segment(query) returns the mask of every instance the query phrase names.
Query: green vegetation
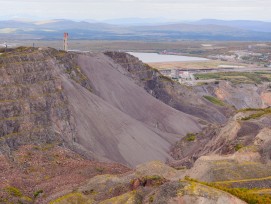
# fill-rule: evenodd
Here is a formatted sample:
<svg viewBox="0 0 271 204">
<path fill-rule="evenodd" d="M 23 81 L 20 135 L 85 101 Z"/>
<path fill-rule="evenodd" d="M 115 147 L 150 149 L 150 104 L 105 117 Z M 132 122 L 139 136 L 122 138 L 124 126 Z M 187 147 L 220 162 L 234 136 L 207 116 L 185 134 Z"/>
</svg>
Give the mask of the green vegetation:
<svg viewBox="0 0 271 204">
<path fill-rule="evenodd" d="M 149 64 L 145 64 L 145 65 L 149 71 L 150 70 L 151 70 L 160 74 L 161 74 L 159 70 L 158 69 L 148 65 Z"/>
<path fill-rule="evenodd" d="M 213 73 L 195 74 L 195 77 L 201 80 L 215 79 L 220 80 L 226 80 L 230 81 L 235 84 L 245 83 L 252 84 L 260 84 L 263 82 L 271 82 L 271 74 L 267 72 L 216 72 L 218 73 Z"/>
<path fill-rule="evenodd" d="M 219 106 L 225 106 L 225 103 L 220 100 L 219 99 L 212 96 L 203 96 L 203 97 L 212 103 Z"/>
<path fill-rule="evenodd" d="M 149 201 L 151 203 L 155 202 L 154 201 L 154 197 L 152 196 L 150 196 Z"/>
<path fill-rule="evenodd" d="M 19 189 L 15 187 L 9 186 L 10 187 L 6 187 L 5 189 L 11 196 L 18 197 L 22 197 L 23 195 L 21 191 Z"/>
<path fill-rule="evenodd" d="M 179 166 L 177 167 L 173 167 L 174 169 L 179 170 L 187 170 L 187 167 L 185 166 Z"/>
<path fill-rule="evenodd" d="M 33 199 L 29 197 L 25 196 L 22 196 L 18 202 L 19 203 L 23 203 L 21 204 L 28 203 L 33 203 Z"/>
<path fill-rule="evenodd" d="M 269 194 L 265 194 L 263 195 L 255 193 L 256 192 L 260 189 L 256 189 L 238 188 L 230 188 L 227 186 L 215 183 L 211 183 L 203 182 L 191 178 L 187 176 L 186 175 L 185 180 L 199 183 L 207 186 L 221 190 L 229 193 L 248 203 L 249 204 L 264 204 L 271 203 L 271 195 Z"/>
<path fill-rule="evenodd" d="M 72 53 L 68 53 L 64 51 L 61 51 L 53 50 L 53 56 L 55 56 L 59 63 L 64 64 L 65 64 L 65 73 L 69 75 L 71 79 L 72 79 L 79 84 L 85 88 L 89 91 L 92 92 L 92 89 L 90 85 L 89 81 L 87 77 L 82 71 L 79 65 L 72 61 L 75 57 Z"/>
<path fill-rule="evenodd" d="M 141 204 L 143 200 L 143 198 L 140 192 L 135 191 L 131 191 L 123 194 L 106 200 L 98 203 L 103 204 L 122 204 L 126 203 L 126 204 L 130 203 L 137 204 Z"/>
<path fill-rule="evenodd" d="M 159 186 L 165 183 L 166 181 L 167 180 L 161 177 L 158 177 L 158 175 L 155 179 L 155 177 L 147 179 L 146 181 L 148 184 L 148 180 L 152 186 Z"/>
<path fill-rule="evenodd" d="M 271 176 L 266 176 L 268 177 L 254 178 L 249 178 L 251 179 L 247 178 L 248 179 L 234 180 L 220 181 L 214 182 L 217 184 L 230 185 L 234 184 L 233 185 L 237 183 L 239 184 L 241 183 L 245 183 L 257 181 L 267 181 L 271 180 Z"/>
<path fill-rule="evenodd" d="M 21 204 L 26 203 L 33 203 L 33 199 L 29 197 L 24 195 L 21 191 L 21 190 L 17 188 L 12 186 L 7 186 L 9 187 L 5 187 L 4 189 L 8 194 L 8 196 L 0 197 L 0 203 L 12 203 L 7 201 L 11 200 L 9 199 L 13 200 L 17 200 L 16 204 L 17 203 Z"/>
<path fill-rule="evenodd" d="M 185 140 L 191 142 L 196 140 L 196 135 L 193 133 L 187 133 L 186 138 L 185 136 Z"/>
<path fill-rule="evenodd" d="M 197 86 L 201 86 L 208 85 L 208 83 L 206 82 L 199 82 L 195 85 Z"/>
<path fill-rule="evenodd" d="M 95 170 L 100 173 L 103 173 L 105 169 L 102 167 L 95 167 Z"/>
<path fill-rule="evenodd" d="M 169 82 L 174 82 L 171 78 L 163 75 L 161 75 L 158 77 L 162 80 Z"/>
<path fill-rule="evenodd" d="M 242 144 L 236 144 L 234 148 L 235 148 L 235 151 L 237 151 L 244 147 Z"/>
<path fill-rule="evenodd" d="M 256 111 L 262 110 L 263 109 L 255 108 L 244 108 L 246 109 L 241 109 L 237 111 L 239 112 L 243 112 Z"/>
<path fill-rule="evenodd" d="M 200 73 L 202 74 L 196 74 L 195 75 L 194 74 L 195 78 L 201 79 L 200 80 L 215 79 L 221 79 L 222 75 L 222 73 L 203 73 L 205 74 Z"/>
<path fill-rule="evenodd" d="M 39 191 L 34 192 L 34 198 L 37 198 L 39 195 L 43 193 L 43 190 L 37 190 Z"/>
<path fill-rule="evenodd" d="M 76 193 L 78 192 L 74 193 L 67 194 L 55 200 L 50 202 L 50 204 L 89 204 L 93 203 L 92 200 L 89 199 L 81 193 Z"/>
<path fill-rule="evenodd" d="M 244 109 L 239 110 L 238 112 L 244 112 L 253 111 L 257 113 L 254 113 L 248 116 L 241 119 L 242 120 L 258 119 L 259 118 L 265 115 L 270 114 L 271 114 L 271 108 L 269 107 L 270 108 L 260 109 L 256 109 L 252 108 Z"/>
<path fill-rule="evenodd" d="M 17 52 L 21 52 L 30 51 L 32 52 L 34 49 L 31 47 L 22 46 L 15 48 L 16 53 Z"/>
</svg>

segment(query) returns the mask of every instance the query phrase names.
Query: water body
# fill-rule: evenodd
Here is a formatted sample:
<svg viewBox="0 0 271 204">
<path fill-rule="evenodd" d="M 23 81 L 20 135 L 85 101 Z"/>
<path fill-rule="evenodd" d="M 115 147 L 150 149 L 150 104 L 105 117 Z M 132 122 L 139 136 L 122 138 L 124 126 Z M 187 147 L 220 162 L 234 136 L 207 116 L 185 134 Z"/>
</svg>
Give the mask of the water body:
<svg viewBox="0 0 271 204">
<path fill-rule="evenodd" d="M 131 52 L 127 52 L 130 54 L 138 58 L 145 63 L 149 63 L 164 62 L 190 62 L 203 61 L 207 61 L 209 60 L 205 58 L 193 57 L 184 56 L 174 55 L 168 55 L 153 53 L 147 53 Z"/>
</svg>

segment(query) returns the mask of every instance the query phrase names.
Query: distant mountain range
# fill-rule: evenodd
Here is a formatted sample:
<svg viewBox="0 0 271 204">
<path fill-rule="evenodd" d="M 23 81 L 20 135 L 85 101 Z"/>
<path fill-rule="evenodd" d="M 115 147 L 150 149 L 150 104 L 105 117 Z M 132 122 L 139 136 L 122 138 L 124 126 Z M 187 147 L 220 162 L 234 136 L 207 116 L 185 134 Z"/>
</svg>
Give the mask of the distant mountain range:
<svg viewBox="0 0 271 204">
<path fill-rule="evenodd" d="M 110 24 L 119 25 L 133 26 L 154 25 L 158 25 L 171 23 L 172 22 L 168 20 L 163 18 L 120 18 L 118 19 L 111 19 L 102 21 L 102 22 Z"/>
<path fill-rule="evenodd" d="M 205 19 L 196 22 L 193 24 L 200 25 L 216 25 L 233 27 L 235 28 L 239 28 L 251 31 L 264 32 L 271 32 L 271 22 L 255 21 L 247 21 L 243 20 L 227 21 L 211 19 Z"/>
<path fill-rule="evenodd" d="M 68 32 L 71 39 L 109 40 L 142 40 L 163 41 L 186 40 L 200 40 L 249 41 L 267 41 L 271 40 L 271 22 L 253 21 L 226 21 L 209 19 L 192 22 L 167 22 L 163 19 L 140 19 L 134 18 L 132 19 L 122 19 L 106 20 L 101 22 L 93 20 L 87 20 L 78 22 L 76 21 L 60 19 L 43 21 L 15 20 L 0 21 L 0 39 L 4 40 L 13 39 L 61 39 L 64 32 Z"/>
</svg>

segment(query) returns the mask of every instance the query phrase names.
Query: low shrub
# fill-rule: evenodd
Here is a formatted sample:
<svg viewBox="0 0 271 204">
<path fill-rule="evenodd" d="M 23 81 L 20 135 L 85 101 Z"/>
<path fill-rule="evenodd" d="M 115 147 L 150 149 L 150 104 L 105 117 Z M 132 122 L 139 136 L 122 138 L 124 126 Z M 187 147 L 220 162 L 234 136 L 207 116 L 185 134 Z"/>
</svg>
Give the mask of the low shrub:
<svg viewBox="0 0 271 204">
<path fill-rule="evenodd" d="M 185 138 L 185 140 L 191 142 L 196 140 L 196 135 L 193 133 L 188 133 Z"/>
<path fill-rule="evenodd" d="M 203 96 L 203 97 L 212 103 L 219 106 L 225 106 L 224 102 L 223 102 L 217 98 L 216 98 L 212 96 Z"/>
<path fill-rule="evenodd" d="M 34 198 L 37 198 L 39 195 L 43 193 L 43 190 L 37 190 L 39 191 L 34 192 Z"/>
<path fill-rule="evenodd" d="M 264 204 L 271 203 L 271 195 L 267 194 L 263 195 L 252 192 L 258 189 L 237 188 L 231 188 L 224 186 L 221 184 L 212 183 L 202 182 L 192 178 L 185 176 L 185 180 L 186 180 L 199 183 L 207 186 L 221 190 L 229 193 L 248 203 L 249 204 Z"/>
<path fill-rule="evenodd" d="M 20 197 L 24 195 L 22 193 L 18 188 L 10 186 L 8 187 L 6 187 L 5 190 L 11 195 L 15 197 Z"/>
</svg>

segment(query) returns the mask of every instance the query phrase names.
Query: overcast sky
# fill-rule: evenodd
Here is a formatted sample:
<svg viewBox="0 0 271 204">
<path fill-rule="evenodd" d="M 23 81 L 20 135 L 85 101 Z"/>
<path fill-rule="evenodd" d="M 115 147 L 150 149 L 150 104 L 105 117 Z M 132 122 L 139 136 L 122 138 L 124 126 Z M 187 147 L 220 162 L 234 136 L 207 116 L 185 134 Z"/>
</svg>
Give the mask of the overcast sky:
<svg viewBox="0 0 271 204">
<path fill-rule="evenodd" d="M 0 19 L 15 18 L 31 18 L 36 17 L 42 19 L 57 19 L 61 18 L 78 20 L 93 19 L 100 20 L 104 19 L 125 18 L 137 17 L 144 18 L 161 18 L 181 20 L 194 20 L 207 18 L 224 19 L 238 19 L 271 21 L 271 0 L 0 0 Z"/>
</svg>

